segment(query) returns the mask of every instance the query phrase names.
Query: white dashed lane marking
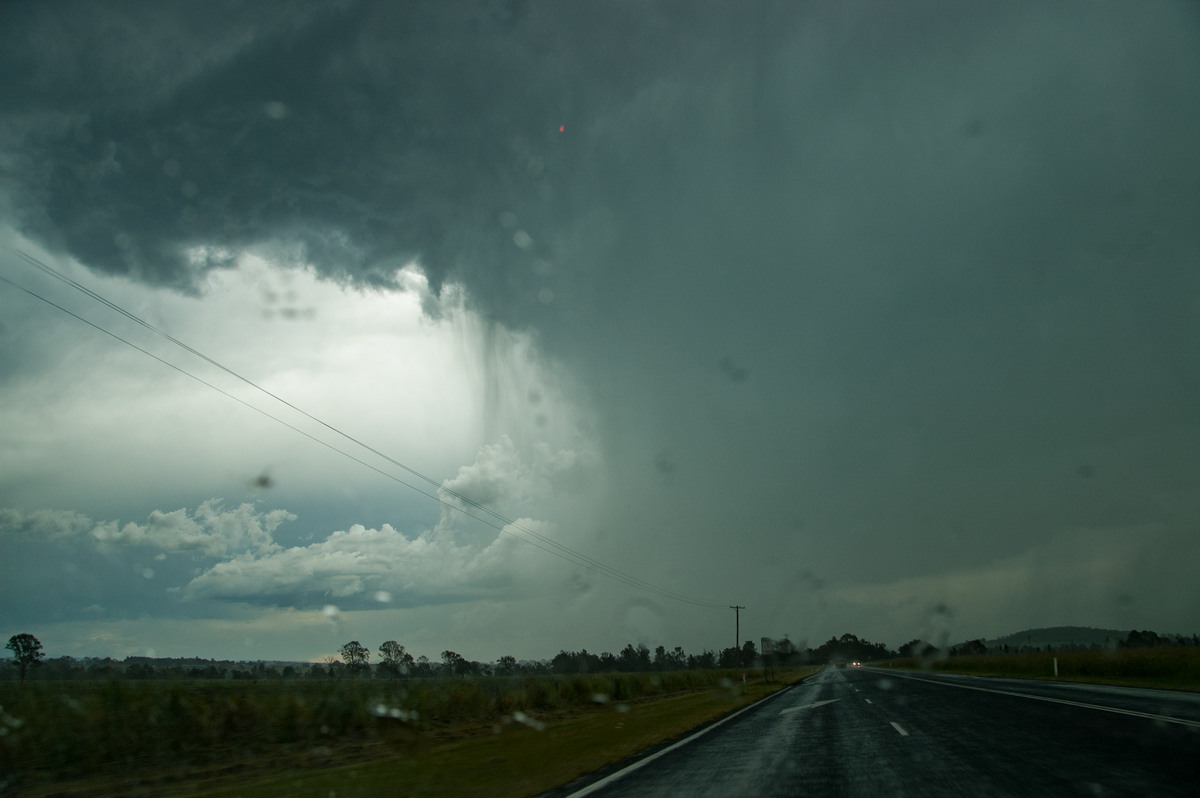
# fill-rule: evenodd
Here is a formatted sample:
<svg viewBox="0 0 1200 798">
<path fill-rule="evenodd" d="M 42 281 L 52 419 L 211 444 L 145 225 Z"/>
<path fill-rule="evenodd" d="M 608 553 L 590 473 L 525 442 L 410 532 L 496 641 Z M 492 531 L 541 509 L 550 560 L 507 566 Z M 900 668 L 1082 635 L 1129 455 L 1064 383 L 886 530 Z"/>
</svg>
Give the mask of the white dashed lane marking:
<svg viewBox="0 0 1200 798">
<path fill-rule="evenodd" d="M 794 712 L 818 707 L 838 701 L 839 699 L 829 699 L 827 700 L 819 701 L 804 705 L 791 707 L 783 709 L 779 714 L 786 714 Z"/>
</svg>

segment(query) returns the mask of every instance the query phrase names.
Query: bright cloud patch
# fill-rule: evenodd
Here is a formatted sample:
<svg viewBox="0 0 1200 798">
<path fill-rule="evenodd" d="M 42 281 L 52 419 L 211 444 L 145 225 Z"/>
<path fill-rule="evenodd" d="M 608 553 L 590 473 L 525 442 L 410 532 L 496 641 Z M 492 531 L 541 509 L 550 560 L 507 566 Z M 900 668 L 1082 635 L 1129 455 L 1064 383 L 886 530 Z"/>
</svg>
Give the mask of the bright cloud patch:
<svg viewBox="0 0 1200 798">
<path fill-rule="evenodd" d="M 218 564 L 192 581 L 186 591 L 189 596 L 239 601 L 258 604 L 303 606 L 331 602 L 343 605 L 393 604 L 407 606 L 462 601 L 496 594 L 512 586 L 512 575 L 506 567 L 508 543 L 499 541 L 483 549 L 424 537 L 409 538 L 385 523 L 380 529 L 368 529 L 359 524 L 335 533 L 321 543 L 278 550 L 260 555 L 249 553 Z"/>
<path fill-rule="evenodd" d="M 231 510 L 225 510 L 218 498 L 203 502 L 191 515 L 184 508 L 166 513 L 159 511 L 152 512 L 143 524 L 129 523 L 119 527 L 116 522 L 102 523 L 91 530 L 91 536 L 100 542 L 146 545 L 169 551 L 195 551 L 214 556 L 221 556 L 245 550 L 266 551 L 276 548 L 271 535 L 283 522 L 297 519 L 295 515 L 285 510 L 275 510 L 259 514 L 249 502 Z"/>
<path fill-rule="evenodd" d="M 465 467 L 439 491 L 447 504 L 436 527 L 413 538 L 386 524 L 374 529 L 358 524 L 311 545 L 250 551 L 216 565 L 193 580 L 185 589 L 188 596 L 282 606 L 309 606 L 327 602 L 360 607 L 405 606 L 458 602 L 478 598 L 510 598 L 525 594 L 530 585 L 546 581 L 545 557 L 523 541 L 537 541 L 529 534 L 550 537 L 556 533 L 553 524 L 524 516 L 508 525 L 455 498 L 454 493 L 502 513 L 571 492 L 583 479 L 595 457 L 571 451 L 555 451 L 542 443 L 523 454 L 506 435 L 496 443 L 482 447 L 475 464 Z"/>
<path fill-rule="evenodd" d="M 149 546 L 170 553 L 191 551 L 211 556 L 220 557 L 249 550 L 262 552 L 277 548 L 271 536 L 282 523 L 296 519 L 295 515 L 283 509 L 260 512 L 249 502 L 227 510 L 220 499 L 214 498 L 203 502 L 192 512 L 182 508 L 171 512 L 152 511 L 143 523 L 97 522 L 77 512 L 54 510 L 25 511 L 13 508 L 0 508 L 0 535 L 23 540 L 65 540 L 100 544 Z"/>
<path fill-rule="evenodd" d="M 509 436 L 503 434 L 496 443 L 483 446 L 473 464 L 461 467 L 455 476 L 443 482 L 438 494 L 444 505 L 442 516 L 433 532 L 436 537 L 448 537 L 460 543 L 482 543 L 495 537 L 496 527 L 464 524 L 464 512 L 489 518 L 460 497 L 493 510 L 507 517 L 530 514 L 537 504 L 555 496 L 576 491 L 599 464 L 597 456 L 590 451 L 555 450 L 543 441 L 533 445 L 527 455 L 521 452 Z M 497 519 L 491 518 L 484 523 L 495 524 Z"/>
</svg>

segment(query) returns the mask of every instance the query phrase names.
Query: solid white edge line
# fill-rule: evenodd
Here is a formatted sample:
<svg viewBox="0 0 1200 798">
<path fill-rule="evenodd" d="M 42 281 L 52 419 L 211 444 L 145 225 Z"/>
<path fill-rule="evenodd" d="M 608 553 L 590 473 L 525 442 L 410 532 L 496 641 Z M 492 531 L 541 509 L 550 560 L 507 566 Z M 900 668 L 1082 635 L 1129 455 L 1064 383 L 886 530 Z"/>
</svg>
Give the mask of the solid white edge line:
<svg viewBox="0 0 1200 798">
<path fill-rule="evenodd" d="M 1147 719 L 1172 723 L 1191 727 L 1200 728 L 1200 722 L 1175 717 L 1099 705 L 1025 693 L 1009 690 L 1001 690 L 961 684 L 949 681 L 935 680 L 892 672 L 891 675 L 912 680 L 938 685 L 1025 698 L 1086 708 Z"/>
<path fill-rule="evenodd" d="M 894 722 L 890 722 L 890 725 L 902 736 L 909 736 L 909 733 L 902 728 L 898 723 Z"/>
<path fill-rule="evenodd" d="M 591 784 L 569 795 L 564 798 L 582 798 L 597 791 L 672 751 L 689 743 L 741 714 L 793 689 L 797 685 L 792 685 L 763 698 L 727 716 L 691 735 L 669 746 Z"/>
</svg>

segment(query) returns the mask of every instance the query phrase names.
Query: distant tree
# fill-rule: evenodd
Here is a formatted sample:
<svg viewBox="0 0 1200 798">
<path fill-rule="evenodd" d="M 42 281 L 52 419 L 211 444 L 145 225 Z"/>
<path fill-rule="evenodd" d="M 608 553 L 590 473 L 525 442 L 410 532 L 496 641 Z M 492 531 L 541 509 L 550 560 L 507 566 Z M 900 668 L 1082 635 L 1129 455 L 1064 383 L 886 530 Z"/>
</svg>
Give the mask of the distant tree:
<svg viewBox="0 0 1200 798">
<path fill-rule="evenodd" d="M 648 671 L 652 669 L 652 663 L 650 651 L 646 646 L 639 643 L 636 647 L 628 643 L 618 656 L 618 669 L 624 672 L 635 672 Z"/>
<path fill-rule="evenodd" d="M 124 674 L 126 679 L 135 679 L 139 680 L 152 678 L 154 675 L 154 669 L 148 665 L 140 662 L 136 662 L 126 667 Z"/>
<path fill-rule="evenodd" d="M 379 650 L 381 661 L 381 668 L 392 676 L 408 675 L 414 663 L 414 657 L 406 651 L 404 646 L 393 640 L 389 640 L 380 645 Z"/>
<path fill-rule="evenodd" d="M 977 656 L 986 655 L 988 651 L 986 644 L 980 639 L 975 639 L 952 647 L 950 651 L 950 656 Z"/>
<path fill-rule="evenodd" d="M 908 657 L 922 657 L 927 655 L 934 647 L 927 642 L 921 639 L 914 639 L 900 646 L 899 652 L 901 656 Z"/>
<path fill-rule="evenodd" d="M 506 655 L 501 657 L 496 661 L 495 672 L 498 675 L 512 675 L 518 671 L 518 664 L 514 656 Z"/>
<path fill-rule="evenodd" d="M 444 666 L 448 674 L 457 675 L 466 675 L 473 672 L 475 664 L 467 660 L 461 655 L 451 650 L 446 650 L 441 653 Z"/>
<path fill-rule="evenodd" d="M 754 642 L 750 640 L 746 640 L 741 648 L 740 657 L 740 666 L 745 668 L 753 666 L 758 654 Z"/>
<path fill-rule="evenodd" d="M 562 650 L 551 659 L 550 663 L 551 669 L 555 672 L 564 674 L 609 672 L 617 670 L 631 670 L 615 660 L 609 652 L 599 656 L 583 649 L 577 652 Z M 633 656 L 636 661 L 636 651 Z"/>
<path fill-rule="evenodd" d="M 551 659 L 551 666 L 554 672 L 562 674 L 571 673 L 576 661 L 576 658 L 573 652 L 568 652 L 565 650 L 562 650 Z"/>
<path fill-rule="evenodd" d="M 106 657 L 102 660 L 97 661 L 90 664 L 86 671 L 87 678 L 95 680 L 102 680 L 115 678 L 119 674 L 111 658 Z"/>
<path fill-rule="evenodd" d="M 47 660 L 40 665 L 45 678 L 56 680 L 67 680 L 81 677 L 82 671 L 77 662 L 71 656 L 64 656 Z"/>
<path fill-rule="evenodd" d="M 831 638 L 816 649 L 810 651 L 811 658 L 818 662 L 849 661 L 861 661 L 885 659 L 897 655 L 882 644 L 872 643 L 847 632 L 839 638 Z M 923 641 L 915 640 L 901 647 L 902 650 L 913 650 L 920 651 L 919 647 L 924 645 Z M 907 656 L 919 656 L 919 653 L 912 653 Z"/>
<path fill-rule="evenodd" d="M 1125 648 L 1149 648 L 1163 645 L 1170 641 L 1164 641 L 1157 633 L 1147 630 L 1139 631 L 1131 629 L 1126 638 L 1120 645 Z"/>
<path fill-rule="evenodd" d="M 13 652 L 13 664 L 18 667 L 21 681 L 24 681 L 27 671 L 32 666 L 37 665 L 44 656 L 42 643 L 32 634 L 22 633 L 11 636 L 5 647 Z"/>
<path fill-rule="evenodd" d="M 653 667 L 655 670 L 666 671 L 679 670 L 685 668 L 687 657 L 682 648 L 677 646 L 671 651 L 667 651 L 665 647 L 661 645 L 654 648 Z"/>
<path fill-rule="evenodd" d="M 321 659 L 321 663 L 314 663 L 310 666 L 308 674 L 309 678 L 315 679 L 322 678 L 332 678 L 336 676 L 335 666 L 339 668 L 344 667 L 336 656 L 331 655 L 327 655 Z M 215 670 L 214 666 L 210 666 L 209 670 Z"/>
<path fill-rule="evenodd" d="M 339 653 L 348 668 L 353 672 L 358 672 L 367 668 L 371 653 L 370 650 L 363 646 L 357 641 L 351 641 L 339 648 Z"/>
</svg>

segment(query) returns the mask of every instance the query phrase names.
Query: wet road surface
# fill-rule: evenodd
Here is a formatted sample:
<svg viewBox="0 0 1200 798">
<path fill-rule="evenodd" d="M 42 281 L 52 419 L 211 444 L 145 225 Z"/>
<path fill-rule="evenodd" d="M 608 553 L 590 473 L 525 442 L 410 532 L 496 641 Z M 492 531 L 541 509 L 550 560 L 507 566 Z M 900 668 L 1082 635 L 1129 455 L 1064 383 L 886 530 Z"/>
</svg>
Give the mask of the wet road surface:
<svg viewBox="0 0 1200 798">
<path fill-rule="evenodd" d="M 1200 694 L 1006 679 L 988 679 L 864 668 L 826 669 L 798 685 L 784 690 L 697 737 L 632 761 L 631 767 L 575 783 L 556 796 L 821 796 L 1196 795 L 1200 794 Z"/>
</svg>

